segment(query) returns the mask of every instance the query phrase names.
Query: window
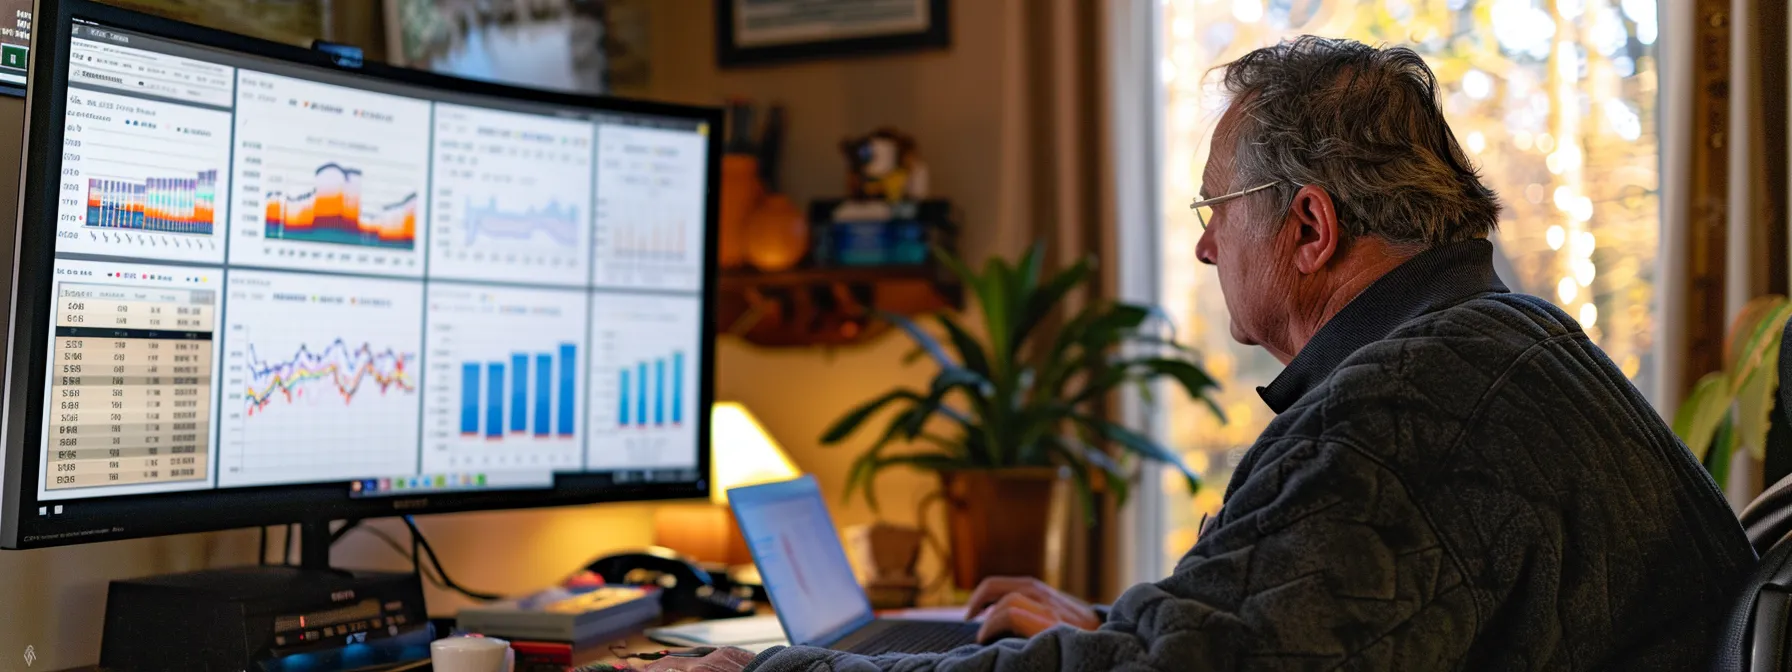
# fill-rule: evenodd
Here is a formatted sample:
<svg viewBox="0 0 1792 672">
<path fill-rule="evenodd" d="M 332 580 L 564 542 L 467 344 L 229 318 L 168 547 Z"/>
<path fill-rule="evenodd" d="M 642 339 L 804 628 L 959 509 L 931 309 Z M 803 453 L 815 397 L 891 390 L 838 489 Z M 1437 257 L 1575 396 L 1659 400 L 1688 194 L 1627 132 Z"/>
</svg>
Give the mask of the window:
<svg viewBox="0 0 1792 672">
<path fill-rule="evenodd" d="M 1588 333 L 1641 389 L 1651 389 L 1654 273 L 1658 230 L 1656 0 L 1163 0 L 1156 30 L 1162 91 L 1161 250 L 1159 293 L 1185 340 L 1201 350 L 1207 367 L 1223 382 L 1222 403 L 1231 421 L 1223 425 L 1191 403 L 1167 409 L 1167 438 L 1206 479 L 1206 487 L 1191 499 L 1177 477 L 1164 475 L 1160 535 L 1167 568 L 1193 545 L 1201 516 L 1217 511 L 1230 471 L 1272 416 L 1254 391 L 1281 371 L 1281 364 L 1262 351 L 1233 344 L 1215 271 L 1194 259 L 1200 227 L 1186 206 L 1198 190 L 1210 132 L 1224 103 L 1208 71 L 1255 48 L 1305 33 L 1413 47 L 1439 75 L 1442 103 L 1455 133 L 1505 205 L 1495 240 L 1501 276 L 1513 290 L 1546 297 L 1580 320 Z"/>
</svg>

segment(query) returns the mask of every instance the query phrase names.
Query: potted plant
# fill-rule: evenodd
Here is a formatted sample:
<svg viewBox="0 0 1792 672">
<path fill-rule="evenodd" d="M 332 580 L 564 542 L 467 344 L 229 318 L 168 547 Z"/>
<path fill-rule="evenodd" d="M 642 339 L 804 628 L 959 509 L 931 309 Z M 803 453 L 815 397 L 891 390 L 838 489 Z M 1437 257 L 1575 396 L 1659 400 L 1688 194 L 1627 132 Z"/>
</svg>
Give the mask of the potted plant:
<svg viewBox="0 0 1792 672">
<path fill-rule="evenodd" d="M 1769 295 L 1750 300 L 1733 320 L 1724 344 L 1724 369 L 1703 375 L 1677 408 L 1672 423 L 1673 430 L 1704 465 L 1721 488 L 1727 483 L 1734 453 L 1746 448 L 1757 461 L 1765 459 L 1774 398 L 1779 388 L 1779 360 L 1782 339 L 1788 320 L 1792 318 L 1792 304 L 1785 296 Z"/>
<path fill-rule="evenodd" d="M 926 389 L 898 387 L 851 409 L 824 432 L 822 444 L 837 445 L 882 411 L 892 411 L 875 442 L 851 465 L 845 496 L 861 493 L 876 511 L 875 479 L 884 468 L 908 467 L 937 473 L 947 509 L 954 582 L 963 590 L 990 575 L 1040 575 L 1044 561 L 1049 505 L 1061 479 L 1072 479 L 1087 511 L 1093 512 L 1095 491 L 1104 490 L 1123 502 L 1129 493 L 1129 459 L 1157 460 L 1179 469 L 1193 492 L 1200 479 L 1172 452 L 1145 434 L 1110 420 L 1103 412 L 1111 392 L 1131 384 L 1148 393 L 1152 383 L 1167 378 L 1224 419 L 1211 395 L 1218 385 L 1166 331 L 1168 323 L 1154 307 L 1092 298 L 1074 311 L 1061 310 L 1066 298 L 1088 283 L 1094 263 L 1086 259 L 1042 279 L 1043 249 L 1036 245 L 1015 264 L 992 257 L 979 274 L 942 249 L 934 254 L 977 299 L 981 337 L 948 313 L 936 316 L 948 346 L 912 321 L 897 315 L 882 316 L 906 332 L 939 369 Z"/>
</svg>

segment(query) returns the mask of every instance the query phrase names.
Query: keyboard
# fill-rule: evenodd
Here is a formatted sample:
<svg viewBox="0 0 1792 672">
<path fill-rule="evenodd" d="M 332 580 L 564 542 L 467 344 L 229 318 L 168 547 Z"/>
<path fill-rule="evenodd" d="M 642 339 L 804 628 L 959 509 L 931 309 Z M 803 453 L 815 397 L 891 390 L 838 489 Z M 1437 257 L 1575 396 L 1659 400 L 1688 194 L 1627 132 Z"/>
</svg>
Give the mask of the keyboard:
<svg viewBox="0 0 1792 672">
<path fill-rule="evenodd" d="M 976 637 L 980 624 L 972 622 L 936 621 L 904 621 L 884 628 L 867 639 L 852 646 L 848 652 L 865 655 L 876 655 L 884 653 L 916 653 L 941 652 L 976 642 Z"/>
</svg>

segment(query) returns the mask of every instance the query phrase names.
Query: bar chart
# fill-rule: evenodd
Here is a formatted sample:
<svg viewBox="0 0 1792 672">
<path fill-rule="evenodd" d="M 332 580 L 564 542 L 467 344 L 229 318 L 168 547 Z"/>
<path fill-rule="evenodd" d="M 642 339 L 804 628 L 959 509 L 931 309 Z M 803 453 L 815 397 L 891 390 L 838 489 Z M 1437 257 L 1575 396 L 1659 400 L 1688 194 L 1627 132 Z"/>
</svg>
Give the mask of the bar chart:
<svg viewBox="0 0 1792 672">
<path fill-rule="evenodd" d="M 497 288 L 436 281 L 429 286 L 426 334 L 429 370 L 425 385 L 423 466 L 425 472 L 577 470 L 581 465 L 585 419 L 582 411 L 585 359 L 587 297 L 583 291 Z"/>
<path fill-rule="evenodd" d="M 598 135 L 593 283 L 599 287 L 659 289 L 689 291 L 700 289 L 704 247 L 703 225 L 706 205 L 701 169 L 707 152 L 707 137 L 700 132 L 606 124 L 599 127 Z"/>
<path fill-rule="evenodd" d="M 461 363 L 460 416 L 461 437 L 500 440 L 512 435 L 543 439 L 549 438 L 574 439 L 577 419 L 575 411 L 578 360 L 576 343 L 562 343 L 555 352 L 513 353 L 507 361 L 465 361 Z"/>
<path fill-rule="evenodd" d="M 700 298 L 597 294 L 592 303 L 591 403 L 586 465 L 587 469 L 695 467 L 696 405 L 700 375 Z"/>
<path fill-rule="evenodd" d="M 644 360 L 633 365 L 620 367 L 617 371 L 618 386 L 616 424 L 618 428 L 641 428 L 675 426 L 683 424 L 683 404 L 684 352 L 674 351 L 670 355 L 654 358 L 651 362 Z"/>
</svg>

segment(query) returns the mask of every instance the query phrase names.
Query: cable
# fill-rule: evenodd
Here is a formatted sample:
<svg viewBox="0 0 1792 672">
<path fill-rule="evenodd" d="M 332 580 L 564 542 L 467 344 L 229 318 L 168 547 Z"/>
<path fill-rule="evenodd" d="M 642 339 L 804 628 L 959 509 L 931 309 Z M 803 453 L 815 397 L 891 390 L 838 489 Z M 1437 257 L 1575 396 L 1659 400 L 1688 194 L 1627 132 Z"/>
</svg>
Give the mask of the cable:
<svg viewBox="0 0 1792 672">
<path fill-rule="evenodd" d="M 414 552 L 406 551 L 402 544 L 385 531 L 373 526 L 364 526 L 363 529 L 377 537 L 389 548 L 402 558 L 412 563 L 413 573 L 417 574 L 432 585 L 445 590 L 452 590 L 437 576 L 419 564 Z"/>
<path fill-rule="evenodd" d="M 260 537 L 258 547 L 258 564 L 261 566 L 267 566 L 267 560 L 268 528 L 264 525 L 259 527 Z"/>
<path fill-rule="evenodd" d="M 427 556 L 434 570 L 448 589 L 453 590 L 473 599 L 489 601 L 503 599 L 499 595 L 472 590 L 458 584 L 451 579 L 443 567 L 436 553 L 415 522 L 412 516 L 406 515 L 402 518 L 411 531 L 414 544 L 419 544 L 422 550 Z M 417 562 L 420 567 L 422 562 Z"/>
<path fill-rule="evenodd" d="M 330 541 L 332 544 L 340 539 L 361 524 L 361 519 L 351 519 L 345 521 L 343 526 L 337 529 L 331 534 Z"/>
<path fill-rule="evenodd" d="M 291 555 L 293 544 L 293 540 L 295 524 L 290 523 L 285 526 L 285 531 L 283 555 L 283 564 L 291 566 L 292 562 Z"/>
</svg>

